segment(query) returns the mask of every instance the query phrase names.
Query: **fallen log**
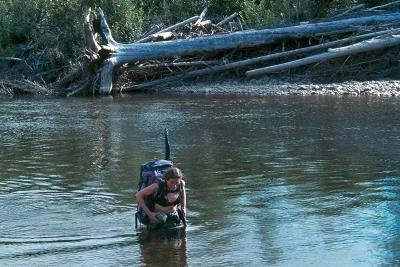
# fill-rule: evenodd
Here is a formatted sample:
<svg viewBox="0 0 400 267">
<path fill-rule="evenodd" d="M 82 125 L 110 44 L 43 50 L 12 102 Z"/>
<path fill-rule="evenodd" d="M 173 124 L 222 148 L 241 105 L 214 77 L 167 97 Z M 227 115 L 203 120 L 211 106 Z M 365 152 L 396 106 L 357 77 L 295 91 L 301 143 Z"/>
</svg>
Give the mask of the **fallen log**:
<svg viewBox="0 0 400 267">
<path fill-rule="evenodd" d="M 241 31 L 243 31 L 243 26 L 241 21 L 239 17 L 236 17 L 236 20 L 238 24 Z"/>
<path fill-rule="evenodd" d="M 100 34 L 107 44 L 102 46 L 99 52 L 102 57 L 102 63 L 99 69 L 100 73 L 100 94 L 109 94 L 113 87 L 112 81 L 114 68 L 126 64 L 133 64 L 138 61 L 181 56 L 234 49 L 246 48 L 277 43 L 290 39 L 303 38 L 308 37 L 323 32 L 343 30 L 353 28 L 355 32 L 358 27 L 378 24 L 395 21 L 399 19 L 400 13 L 392 13 L 375 15 L 346 19 L 313 23 L 304 23 L 296 26 L 258 30 L 250 30 L 225 34 L 208 36 L 199 38 L 194 38 L 183 40 L 165 41 L 149 43 L 144 43 L 122 44 L 115 41 L 112 36 L 102 11 L 98 8 L 98 15 L 100 23 Z"/>
<path fill-rule="evenodd" d="M 312 52 L 318 50 L 330 48 L 348 43 L 378 36 L 384 36 L 388 34 L 394 34 L 399 32 L 399 29 L 392 29 L 394 30 L 389 30 L 377 32 L 346 38 L 313 46 L 302 48 L 284 52 L 267 55 L 244 60 L 225 64 L 218 66 L 214 66 L 208 65 L 207 68 L 197 70 L 165 78 L 136 85 L 123 89 L 123 91 L 130 91 L 141 90 L 153 86 L 170 83 L 177 81 L 210 73 L 228 70 L 236 68 L 243 67 L 281 58 L 286 57 Z"/>
<path fill-rule="evenodd" d="M 204 18 L 208 9 L 206 8 L 205 8 L 200 15 L 198 20 L 197 20 L 195 24 L 200 24 Z"/>
<path fill-rule="evenodd" d="M 353 7 L 340 14 L 336 15 L 335 17 L 343 16 L 351 12 L 365 8 L 365 4 L 360 4 L 358 5 Z"/>
<path fill-rule="evenodd" d="M 22 61 L 22 59 L 21 58 L 11 57 L 0 57 L 0 60 L 16 61 Z"/>
<path fill-rule="evenodd" d="M 155 24 L 157 25 L 152 25 L 141 37 L 139 40 L 143 39 L 148 36 L 155 33 L 160 31 L 161 29 L 161 25 Z"/>
<path fill-rule="evenodd" d="M 214 65 L 221 64 L 221 60 L 212 60 L 208 61 L 201 61 L 187 62 L 167 63 L 160 63 L 152 64 L 142 65 L 131 67 L 122 68 L 117 70 L 118 74 L 126 71 L 137 70 L 151 69 L 164 68 L 177 67 L 200 66 L 209 66 Z"/>
<path fill-rule="evenodd" d="M 230 16 L 226 18 L 220 22 L 216 24 L 217 26 L 221 27 L 228 23 L 229 22 L 237 18 L 239 16 L 237 15 L 239 14 L 235 13 Z"/>
<path fill-rule="evenodd" d="M 152 41 L 165 40 L 171 39 L 173 37 L 173 33 L 171 32 L 165 32 L 161 33 L 157 33 L 150 35 L 150 37 Z"/>
<path fill-rule="evenodd" d="M 329 49 L 328 52 L 285 63 L 267 67 L 253 70 L 245 72 L 247 77 L 252 77 L 269 73 L 276 72 L 288 69 L 305 65 L 319 62 L 339 57 L 380 49 L 387 48 L 400 45 L 400 36 L 394 36 L 390 37 L 386 37 L 381 39 L 374 39 L 366 41 L 361 42 L 350 46 L 333 49 Z"/>
<path fill-rule="evenodd" d="M 201 16 L 196 16 L 194 17 L 193 17 L 184 21 L 169 27 L 163 30 L 154 33 L 152 34 L 160 33 L 158 34 L 171 31 L 177 28 L 188 24 L 192 22 L 197 21 L 200 17 Z M 135 42 L 138 43 L 142 43 L 150 41 L 152 38 L 149 36 L 146 37 Z M 104 27 L 109 27 L 105 25 L 104 25 Z M 104 16 L 103 14 L 102 16 Z"/>
<path fill-rule="evenodd" d="M 395 5 L 399 5 L 400 3 L 400 1 L 396 1 L 389 3 L 379 6 L 377 6 L 367 9 L 371 11 L 374 10 L 379 10 L 377 9 L 387 8 L 389 6 Z"/>
</svg>

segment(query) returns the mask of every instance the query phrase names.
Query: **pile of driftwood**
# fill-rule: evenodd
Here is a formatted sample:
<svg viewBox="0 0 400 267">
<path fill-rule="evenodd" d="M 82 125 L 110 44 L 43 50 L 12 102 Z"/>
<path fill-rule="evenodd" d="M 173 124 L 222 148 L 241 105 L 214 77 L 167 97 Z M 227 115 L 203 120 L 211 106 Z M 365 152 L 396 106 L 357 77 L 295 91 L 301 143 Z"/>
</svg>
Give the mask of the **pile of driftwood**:
<svg viewBox="0 0 400 267">
<path fill-rule="evenodd" d="M 367 9 L 360 5 L 348 10 L 331 18 L 313 22 L 306 22 L 294 25 L 257 30 L 243 30 L 242 23 L 236 13 L 217 23 L 205 19 L 206 9 L 198 16 L 164 29 L 156 24 L 136 42 L 129 44 L 118 43 L 114 40 L 102 10 L 98 9 L 97 16 L 91 25 L 91 13 L 90 9 L 85 22 L 85 34 L 87 42 L 87 58 L 96 77 L 89 82 L 92 90 L 101 94 L 108 94 L 114 91 L 125 91 L 140 90 L 210 73 L 230 70 L 247 69 L 244 74 L 248 77 L 258 76 L 331 59 L 400 45 L 400 13 L 395 9 L 387 10 L 396 7 L 399 1 L 383 6 Z M 69 95 L 79 92 L 83 87 L 70 89 Z M 102 36 L 103 44 L 98 44 L 97 35 Z M 282 62 L 282 60 L 296 56 L 292 61 Z M 268 65 L 269 61 L 275 64 Z M 276 64 L 277 59 L 282 59 Z"/>
<path fill-rule="evenodd" d="M 52 90 L 34 81 L 26 79 L 11 79 L 0 77 L 0 95 L 13 95 L 17 93 L 26 93 L 40 95 L 49 95 L 53 93 Z"/>
</svg>

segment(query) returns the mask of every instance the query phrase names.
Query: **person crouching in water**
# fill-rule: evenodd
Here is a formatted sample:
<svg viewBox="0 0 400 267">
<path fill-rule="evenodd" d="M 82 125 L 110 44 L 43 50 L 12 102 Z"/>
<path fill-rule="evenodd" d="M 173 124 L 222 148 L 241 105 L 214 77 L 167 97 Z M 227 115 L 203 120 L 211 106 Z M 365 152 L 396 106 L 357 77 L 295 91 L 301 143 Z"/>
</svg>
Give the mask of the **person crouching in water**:
<svg viewBox="0 0 400 267">
<path fill-rule="evenodd" d="M 182 172 L 177 168 L 172 168 L 167 169 L 161 179 L 157 179 L 156 182 L 140 191 L 135 195 L 138 202 L 151 221 L 149 227 L 152 229 L 162 227 L 171 227 L 179 225 L 181 220 L 178 213 L 178 204 L 181 204 L 181 215 L 183 220 L 186 216 L 186 200 L 185 183 L 182 177 Z M 161 196 L 154 200 L 154 207 L 147 207 L 144 198 L 151 195 L 154 196 L 159 195 Z M 161 194 L 158 192 L 162 189 Z"/>
</svg>

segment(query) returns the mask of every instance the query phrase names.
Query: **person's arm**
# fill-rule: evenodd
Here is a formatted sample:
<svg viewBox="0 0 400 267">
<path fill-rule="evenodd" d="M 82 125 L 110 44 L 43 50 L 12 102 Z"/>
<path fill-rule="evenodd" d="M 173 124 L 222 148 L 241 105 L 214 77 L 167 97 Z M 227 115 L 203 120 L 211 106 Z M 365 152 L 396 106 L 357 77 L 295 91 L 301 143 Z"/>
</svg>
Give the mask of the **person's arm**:
<svg viewBox="0 0 400 267">
<path fill-rule="evenodd" d="M 143 189 L 136 194 L 136 198 L 139 204 L 142 208 L 146 214 L 147 214 L 151 221 L 157 223 L 158 221 L 155 217 L 157 213 L 153 212 L 150 211 L 145 202 L 144 197 L 151 195 L 154 195 L 158 190 L 158 185 L 157 183 L 153 183 L 153 184 Z"/>
<path fill-rule="evenodd" d="M 182 179 L 182 188 L 181 205 L 181 209 L 184 217 L 186 218 L 186 196 L 185 183 Z"/>
</svg>

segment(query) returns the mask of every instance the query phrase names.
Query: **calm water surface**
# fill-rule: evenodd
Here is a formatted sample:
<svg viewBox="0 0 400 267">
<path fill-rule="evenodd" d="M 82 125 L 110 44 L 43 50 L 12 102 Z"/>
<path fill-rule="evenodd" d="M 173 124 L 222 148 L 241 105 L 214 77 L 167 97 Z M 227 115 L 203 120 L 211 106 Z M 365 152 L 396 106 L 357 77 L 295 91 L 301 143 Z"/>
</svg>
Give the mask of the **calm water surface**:
<svg viewBox="0 0 400 267">
<path fill-rule="evenodd" d="M 32 98 L 0 99 L 0 266 L 281 266 L 400 266 L 400 98 L 350 97 L 277 97 L 158 95 L 125 95 L 116 97 L 55 99 Z M 135 196 L 140 164 L 164 156 L 163 127 L 169 127 L 173 161 L 183 170 L 187 184 L 189 225 L 186 230 L 152 233 L 134 227 Z"/>
</svg>

